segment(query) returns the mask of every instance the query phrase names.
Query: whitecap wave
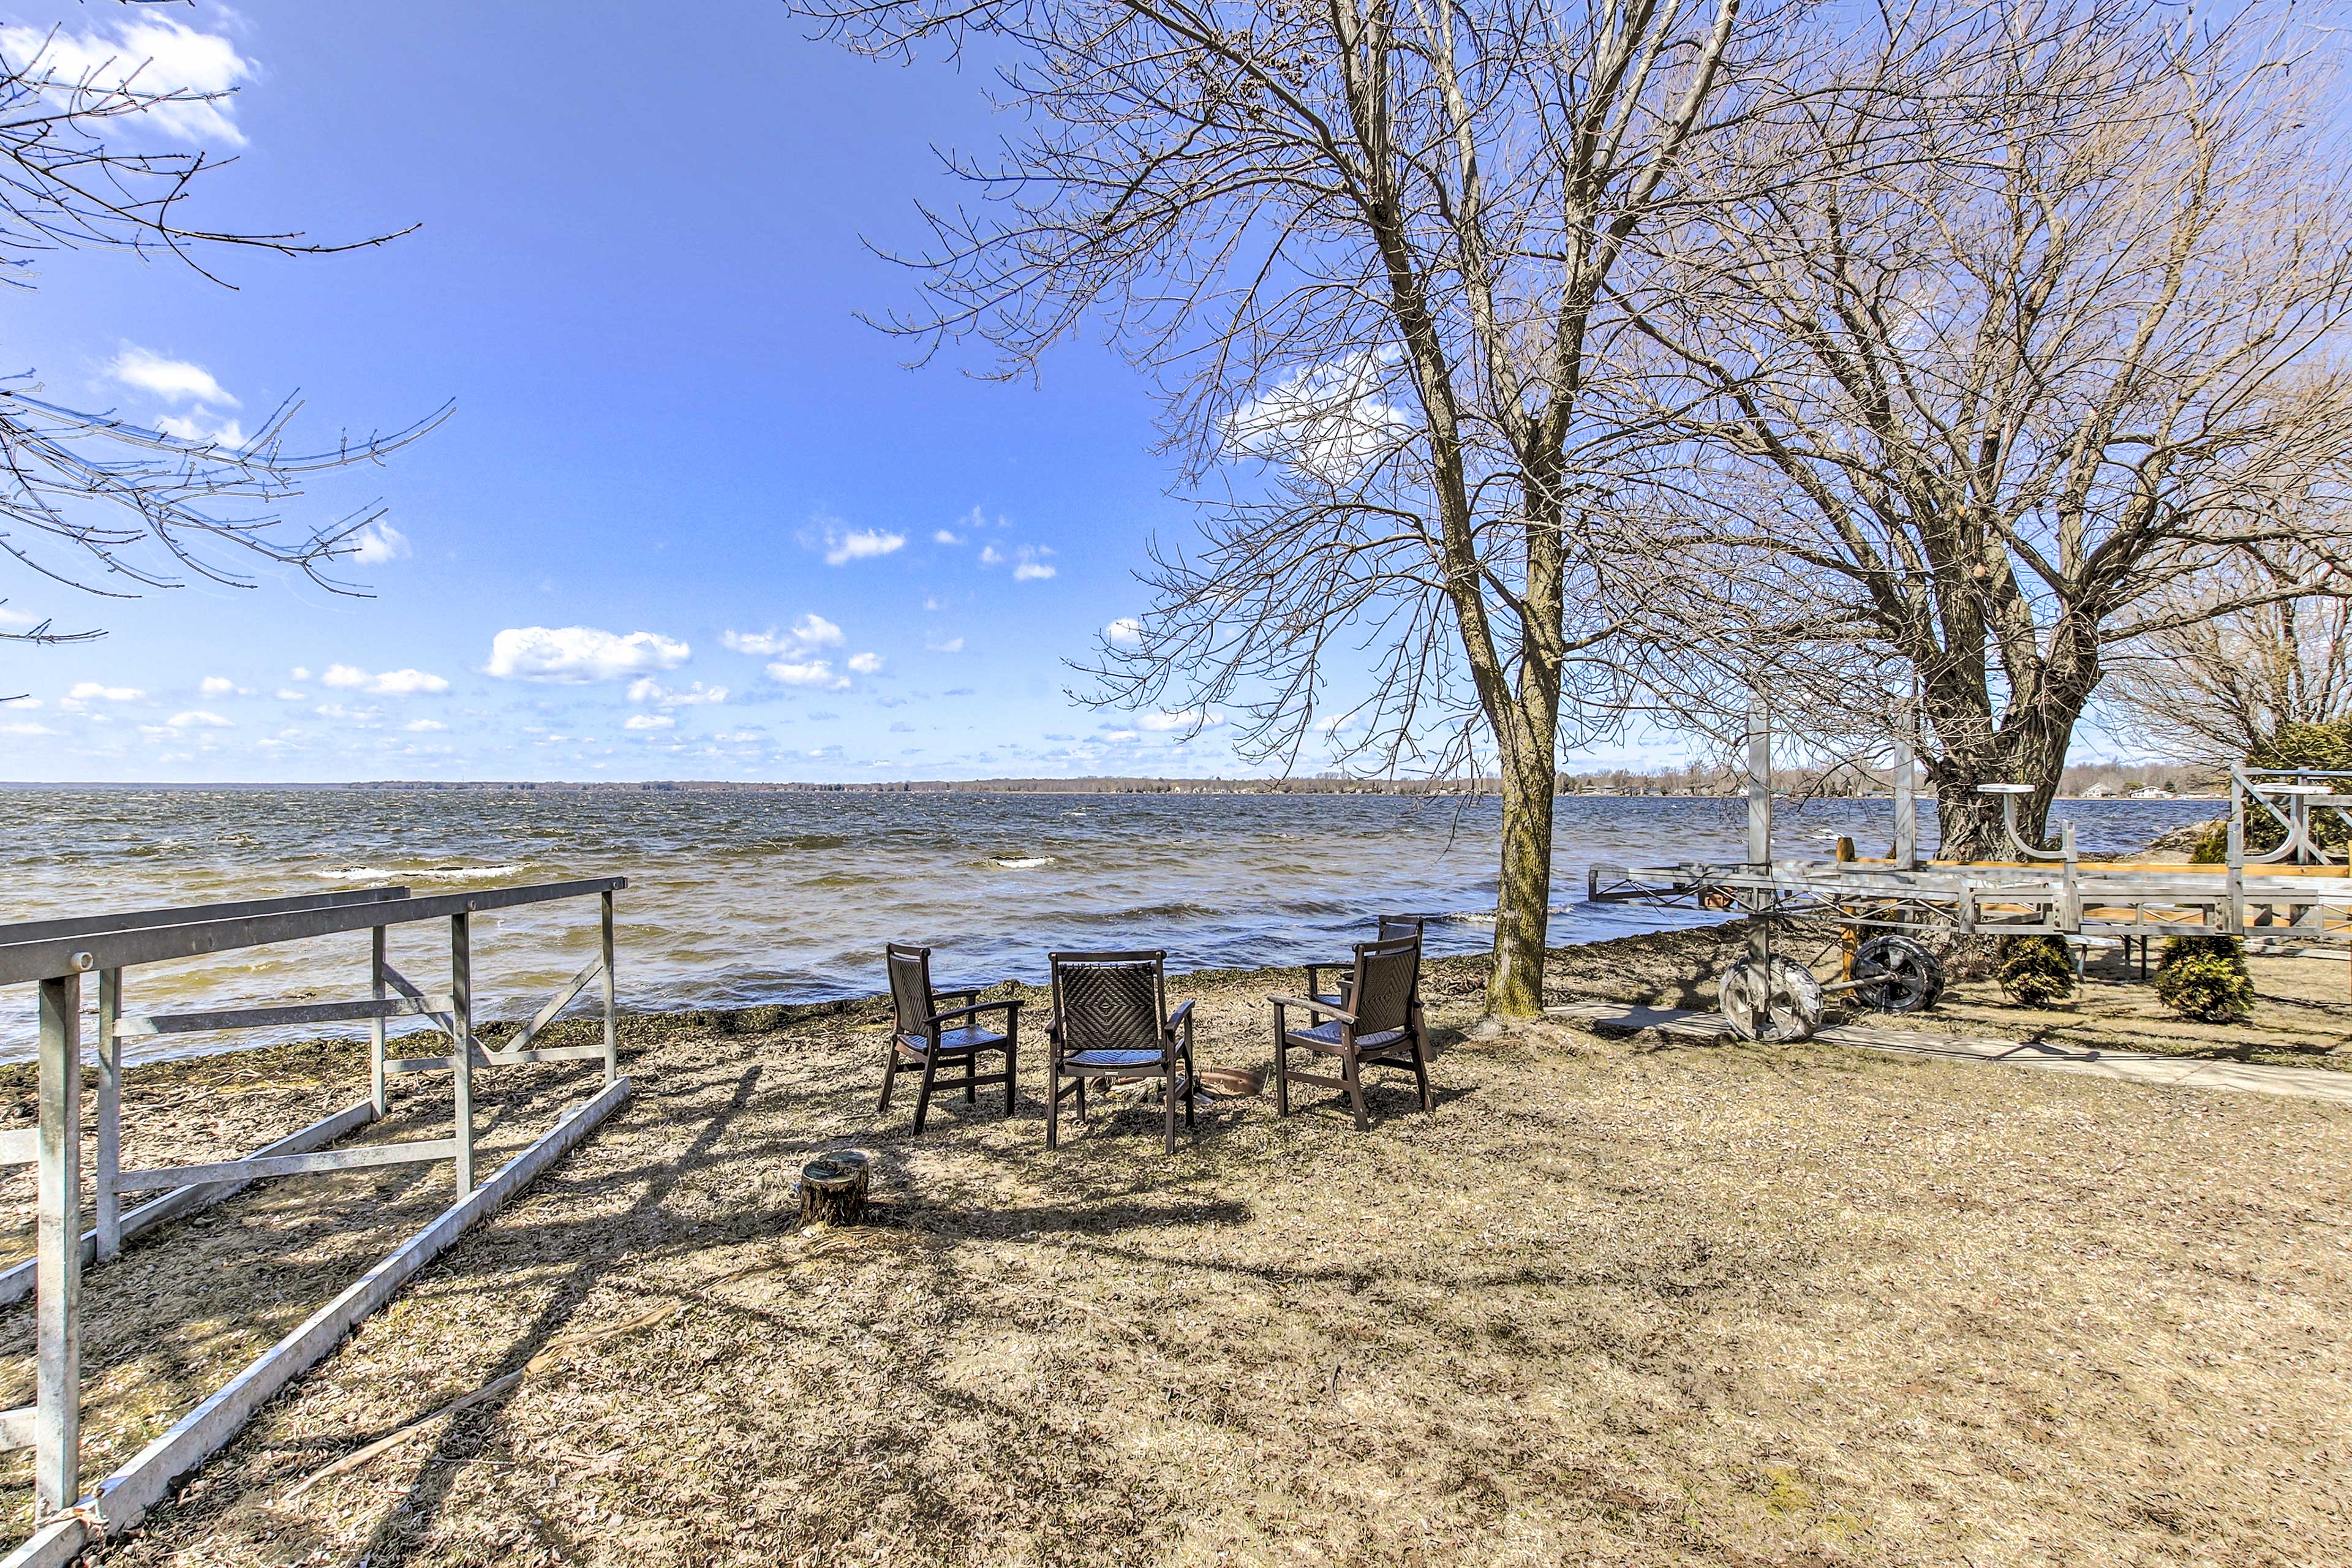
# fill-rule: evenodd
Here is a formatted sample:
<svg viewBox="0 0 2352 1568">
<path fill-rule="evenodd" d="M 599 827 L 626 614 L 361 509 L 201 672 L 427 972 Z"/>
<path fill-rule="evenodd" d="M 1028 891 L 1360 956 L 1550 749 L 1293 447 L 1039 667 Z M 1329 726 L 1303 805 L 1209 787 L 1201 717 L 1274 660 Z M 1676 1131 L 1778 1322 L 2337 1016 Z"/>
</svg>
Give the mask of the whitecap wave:
<svg viewBox="0 0 2352 1568">
<path fill-rule="evenodd" d="M 417 881 L 449 881 L 489 879 L 517 875 L 524 868 L 519 864 L 470 867 L 448 867 L 420 869 L 404 869 L 373 867 L 352 867 L 316 872 L 314 876 L 320 879 L 386 883 L 403 883 Z"/>
<path fill-rule="evenodd" d="M 1034 868 L 1055 864 L 1055 857 L 1015 857 L 1011 858 L 996 858 L 992 859 L 991 864 L 1003 868 L 1016 869 Z"/>
</svg>

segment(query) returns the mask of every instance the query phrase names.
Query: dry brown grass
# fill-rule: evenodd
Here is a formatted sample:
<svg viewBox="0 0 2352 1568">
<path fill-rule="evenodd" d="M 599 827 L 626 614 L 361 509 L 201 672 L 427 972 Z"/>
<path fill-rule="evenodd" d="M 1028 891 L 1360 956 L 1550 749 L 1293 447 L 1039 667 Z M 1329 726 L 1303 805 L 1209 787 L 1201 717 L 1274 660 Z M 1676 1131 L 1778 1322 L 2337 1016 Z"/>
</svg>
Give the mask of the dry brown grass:
<svg viewBox="0 0 2352 1568">
<path fill-rule="evenodd" d="M 1034 1092 L 1013 1121 L 950 1096 L 919 1141 L 902 1107 L 877 1121 L 878 1021 L 853 1013 L 755 1036 L 675 1031 L 635 1058 L 635 1100 L 256 1423 L 107 1564 L 854 1563 L 2081 1563 L 2125 1561 L 2304 1564 L 2352 1560 L 2352 1405 L 2336 1329 L 2352 1305 L 2345 1227 L 2352 1117 L 2322 1104 L 2139 1088 L 1811 1047 L 1634 1048 L 1543 1026 L 1467 1039 L 1475 965 L 1440 972 L 1441 1110 L 1426 1120 L 1390 1089 L 1367 1135 L 1325 1100 L 1282 1122 L 1266 1099 L 1218 1109 L 1176 1157 L 1159 1152 L 1157 1110 L 1111 1118 L 1048 1155 Z M 503 1395 L 290 1500 L 300 1478 L 574 1334 L 673 1302 L 678 1317 L 571 1351 Z M 875 1152 L 883 1223 L 811 1237 L 793 1228 L 791 1183 L 804 1155 L 843 1142 Z M 1265 1060 L 1263 994 L 1293 976 L 1196 976 L 1209 1060 Z M 173 1235 L 91 1279 L 95 1363 L 127 1367 L 142 1267 L 185 1268 Z M 303 1184 L 282 1183 L 226 1207 L 219 1228 L 290 1226 Z M 1574 964 L 1631 975 L 1690 961 L 1660 942 L 1587 951 Z M 173 1388 L 226 1377 L 228 1355 Z"/>
</svg>

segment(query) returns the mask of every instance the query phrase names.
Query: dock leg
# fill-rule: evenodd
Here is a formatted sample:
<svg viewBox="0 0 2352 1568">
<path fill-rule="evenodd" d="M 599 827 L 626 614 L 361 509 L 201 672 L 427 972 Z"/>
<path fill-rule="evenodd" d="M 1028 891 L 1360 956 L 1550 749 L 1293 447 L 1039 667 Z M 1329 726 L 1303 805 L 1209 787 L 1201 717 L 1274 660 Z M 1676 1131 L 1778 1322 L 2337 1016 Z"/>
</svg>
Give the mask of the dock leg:
<svg viewBox="0 0 2352 1568">
<path fill-rule="evenodd" d="M 99 1078 L 93 1193 L 97 1262 L 113 1262 L 120 1257 L 121 1244 L 120 1195 L 116 1186 L 120 1167 L 120 1132 L 122 1045 L 115 1031 L 121 1014 L 121 971 L 118 968 L 100 972 L 98 1029 Z"/>
<path fill-rule="evenodd" d="M 385 1020 L 379 1016 L 370 1021 L 371 1102 L 376 1119 L 383 1119 L 388 1112 L 385 1061 L 386 1056 Z M 373 998 L 378 1002 L 383 1001 L 386 994 L 385 963 L 386 928 L 378 925 L 371 931 L 371 972 Z"/>
<path fill-rule="evenodd" d="M 34 1492 L 37 1521 L 76 1505 L 79 1496 L 79 1299 L 81 1280 L 79 1168 L 79 1096 L 81 1071 L 79 1033 L 81 987 L 79 974 L 40 981 L 38 1066 L 39 1152 L 37 1237 L 37 1402 Z"/>
<path fill-rule="evenodd" d="M 452 1059 L 455 1075 L 454 1135 L 456 1145 L 456 1185 L 460 1199 L 474 1188 L 474 1163 L 472 1097 L 473 1047 L 469 931 L 469 915 L 463 913 L 451 916 Z"/>
<path fill-rule="evenodd" d="M 608 1086 L 617 1079 L 617 1032 L 614 921 L 614 902 L 613 891 L 607 889 L 601 896 L 601 936 L 603 975 L 604 1080 Z"/>
</svg>

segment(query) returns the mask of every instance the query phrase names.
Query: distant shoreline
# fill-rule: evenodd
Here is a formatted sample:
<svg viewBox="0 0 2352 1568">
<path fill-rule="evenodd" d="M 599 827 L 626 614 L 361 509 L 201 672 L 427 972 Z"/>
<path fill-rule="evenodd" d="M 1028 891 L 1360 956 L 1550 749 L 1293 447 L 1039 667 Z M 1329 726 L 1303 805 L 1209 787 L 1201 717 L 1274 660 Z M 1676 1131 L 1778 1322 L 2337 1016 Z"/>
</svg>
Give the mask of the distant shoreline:
<svg viewBox="0 0 2352 1568">
<path fill-rule="evenodd" d="M 1319 795 L 1384 795 L 1409 798 L 1493 798 L 1500 794 L 1494 781 L 1455 782 L 1300 779 L 1277 780 L 1083 778 L 1061 780 L 999 779 L 835 783 L 697 780 L 617 781 L 380 780 L 325 782 L 209 782 L 65 781 L 54 783 L 0 781 L 0 791 L 371 792 L 520 794 L 646 794 L 1025 795 L 1173 795 L 1210 796 Z M 1738 800 L 1744 789 L 1711 791 L 1644 792 L 1617 788 L 1564 791 L 1555 798 Z M 2160 797 L 2059 795 L 2059 800 L 2143 804 L 2228 799 L 2227 794 L 2188 793 Z M 1822 795 L 1820 799 L 1890 799 L 1884 791 L 1852 795 Z M 1932 803 L 1932 792 L 1922 790 L 1920 797 Z"/>
</svg>

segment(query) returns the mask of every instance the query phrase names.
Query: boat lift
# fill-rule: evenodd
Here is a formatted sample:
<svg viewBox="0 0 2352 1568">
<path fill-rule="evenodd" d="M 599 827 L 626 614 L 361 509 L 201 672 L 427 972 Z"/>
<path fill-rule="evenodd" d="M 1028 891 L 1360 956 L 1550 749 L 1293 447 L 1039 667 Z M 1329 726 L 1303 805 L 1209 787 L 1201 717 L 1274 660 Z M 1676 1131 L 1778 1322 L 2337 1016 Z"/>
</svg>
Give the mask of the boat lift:
<svg viewBox="0 0 2352 1568">
<path fill-rule="evenodd" d="M 2084 938 L 2137 942 L 2143 973 L 2150 937 L 2219 934 L 2352 948 L 2352 868 L 2345 850 L 2324 847 L 2317 829 L 2328 812 L 2352 828 L 2352 772 L 2232 767 L 2225 859 L 2216 864 L 2123 864 L 2081 858 L 2072 822 L 2063 823 L 2055 850 L 2027 843 L 2017 827 L 2016 802 L 2033 788 L 2018 783 L 1979 786 L 2003 800 L 2003 823 L 2015 861 L 1921 861 L 1916 847 L 1916 761 L 1906 747 L 1895 758 L 1894 846 L 1886 859 L 1794 860 L 1774 856 L 1770 731 L 1761 716 L 1750 720 L 1748 737 L 1748 858 L 1744 862 L 1591 867 L 1587 886 L 1591 900 L 1746 913 L 1750 951 L 1724 973 L 1718 995 L 1725 1018 L 1742 1037 L 1800 1041 L 1818 1028 L 1827 994 L 1844 992 L 1880 1012 L 1909 1013 L 1933 1006 L 1944 985 L 1943 963 L 1922 936 L 2058 935 L 2079 948 Z M 1843 977 L 1825 982 L 1781 950 L 1793 938 L 1843 949 Z M 2248 820 L 2274 822 L 2282 840 L 2268 851 L 2248 852 Z"/>
</svg>

